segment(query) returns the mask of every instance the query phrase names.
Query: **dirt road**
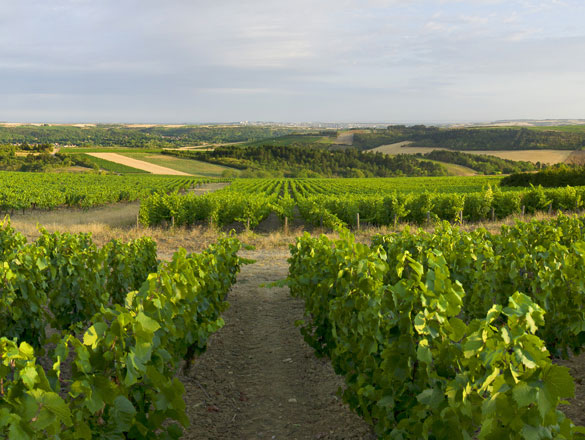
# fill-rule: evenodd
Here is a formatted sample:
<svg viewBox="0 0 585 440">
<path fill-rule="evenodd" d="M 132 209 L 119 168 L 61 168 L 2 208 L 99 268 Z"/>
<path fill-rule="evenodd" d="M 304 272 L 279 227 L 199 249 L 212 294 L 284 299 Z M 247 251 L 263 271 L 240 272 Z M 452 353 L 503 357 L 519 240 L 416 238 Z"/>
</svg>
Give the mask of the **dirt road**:
<svg viewBox="0 0 585 440">
<path fill-rule="evenodd" d="M 128 166 L 149 172 L 153 174 L 170 175 L 179 175 L 188 176 L 189 174 L 169 168 L 153 164 L 121 155 L 116 153 L 86 153 L 89 155 L 106 160 Z"/>
<path fill-rule="evenodd" d="M 184 439 L 367 439 L 374 438 L 368 425 L 346 407 L 335 394 L 342 381 L 333 371 L 327 360 L 316 358 L 294 325 L 294 321 L 303 317 L 303 307 L 301 302 L 289 296 L 287 288 L 264 288 L 260 285 L 287 277 L 287 251 L 271 250 L 242 254 L 257 260 L 256 264 L 244 266 L 229 297 L 230 308 L 224 315 L 226 325 L 213 337 L 208 351 L 199 358 L 188 373 L 180 377 L 186 388 L 186 404 L 193 425 L 185 432 Z"/>
</svg>

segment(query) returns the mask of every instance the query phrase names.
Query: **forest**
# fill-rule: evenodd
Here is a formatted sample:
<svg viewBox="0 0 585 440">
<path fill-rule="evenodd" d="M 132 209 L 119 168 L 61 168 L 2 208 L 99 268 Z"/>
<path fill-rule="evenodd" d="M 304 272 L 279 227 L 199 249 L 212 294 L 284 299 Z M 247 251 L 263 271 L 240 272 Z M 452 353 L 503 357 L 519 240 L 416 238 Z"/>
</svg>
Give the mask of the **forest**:
<svg viewBox="0 0 585 440">
<path fill-rule="evenodd" d="M 206 143 L 219 143 L 244 142 L 282 136 L 293 132 L 291 128 L 272 126 L 190 126 L 168 127 L 162 126 L 140 127 L 128 127 L 120 125 L 103 125 L 79 127 L 75 126 L 52 125 L 32 126 L 23 125 L 15 127 L 6 127 L 0 126 L 0 144 L 42 144 L 46 143 L 64 145 L 87 146 L 158 148 L 190 146 Z"/>
<path fill-rule="evenodd" d="M 194 151 L 163 151 L 163 153 L 180 157 L 189 158 L 245 170 L 243 177 L 264 177 L 268 176 L 281 177 L 383 177 L 408 176 L 439 176 L 448 174 L 441 165 L 428 161 L 423 161 L 411 155 L 404 155 L 390 156 L 379 153 L 360 152 L 354 149 L 350 149 L 343 151 L 332 151 L 316 148 L 266 145 L 261 148 L 229 146 L 219 147 L 211 151 L 200 152 Z"/>
<path fill-rule="evenodd" d="M 517 173 L 509 175 L 502 179 L 501 184 L 503 186 L 522 187 L 535 186 L 539 185 L 545 187 L 583 186 L 585 186 L 585 167 L 581 166 L 572 167 L 564 164 L 561 164 L 536 173 Z"/>
<path fill-rule="evenodd" d="M 503 128 L 441 128 L 421 125 L 409 126 L 397 125 L 382 129 L 355 132 L 353 143 L 355 147 L 365 150 L 388 144 L 405 141 L 411 141 L 413 146 L 443 148 L 454 150 L 506 150 L 547 149 L 575 150 L 585 147 L 585 130 L 578 130 L 536 129 L 509 127 Z"/>
</svg>

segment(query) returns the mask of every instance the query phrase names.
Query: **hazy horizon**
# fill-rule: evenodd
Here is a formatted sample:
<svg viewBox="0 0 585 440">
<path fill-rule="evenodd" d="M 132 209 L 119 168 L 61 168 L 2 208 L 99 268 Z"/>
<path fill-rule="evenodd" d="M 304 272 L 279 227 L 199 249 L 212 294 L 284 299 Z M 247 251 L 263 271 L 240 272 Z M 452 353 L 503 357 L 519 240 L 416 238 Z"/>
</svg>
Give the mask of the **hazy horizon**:
<svg viewBox="0 0 585 440">
<path fill-rule="evenodd" d="M 102 1 L 76 0 L 0 0 L 0 101 L 0 120 L 8 122 L 84 123 L 222 123 L 248 121 L 351 123 L 464 123 L 527 119 L 585 119 L 585 58 L 579 55 L 585 52 L 585 3 L 574 0 L 478 0 L 467 2 L 456 0 L 337 0 L 284 2 L 263 0 L 210 2 L 179 0 L 162 4 L 151 0 Z"/>
</svg>

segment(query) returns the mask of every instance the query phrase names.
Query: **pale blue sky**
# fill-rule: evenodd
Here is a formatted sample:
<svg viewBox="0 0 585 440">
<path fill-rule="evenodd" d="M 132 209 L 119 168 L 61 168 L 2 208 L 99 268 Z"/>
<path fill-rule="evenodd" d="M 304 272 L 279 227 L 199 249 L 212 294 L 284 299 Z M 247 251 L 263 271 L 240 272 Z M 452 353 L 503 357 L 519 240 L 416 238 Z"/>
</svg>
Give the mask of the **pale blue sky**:
<svg viewBox="0 0 585 440">
<path fill-rule="evenodd" d="M 523 118 L 585 118 L 585 2 L 581 0 L 412 0 L 208 0 L 0 0 L 0 121 L 94 122 L 189 122 L 254 120 L 291 121 L 449 122 Z"/>
</svg>

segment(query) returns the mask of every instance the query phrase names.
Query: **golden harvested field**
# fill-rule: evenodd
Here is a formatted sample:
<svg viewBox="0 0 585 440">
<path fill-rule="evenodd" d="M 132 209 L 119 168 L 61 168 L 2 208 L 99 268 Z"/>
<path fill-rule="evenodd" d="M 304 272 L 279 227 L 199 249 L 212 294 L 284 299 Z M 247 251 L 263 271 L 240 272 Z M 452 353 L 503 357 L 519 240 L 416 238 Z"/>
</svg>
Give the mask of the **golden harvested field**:
<svg viewBox="0 0 585 440">
<path fill-rule="evenodd" d="M 525 161 L 534 163 L 539 162 L 549 164 L 554 164 L 566 162 L 576 157 L 576 153 L 581 153 L 570 150 L 550 150 L 544 149 L 542 150 L 462 150 L 463 153 L 489 155 L 505 159 L 517 161 Z M 419 153 L 423 154 L 428 153 L 434 150 L 446 150 L 443 148 L 416 147 L 411 147 L 412 141 L 406 141 L 393 144 L 385 145 L 375 148 L 369 151 L 380 152 L 391 155 L 404 154 L 415 154 Z"/>
<path fill-rule="evenodd" d="M 428 153 L 434 150 L 443 149 L 443 148 L 414 147 L 410 147 L 413 141 L 405 141 L 392 144 L 383 145 L 368 151 L 379 152 L 391 155 L 404 154 L 415 154 L 419 153 L 423 154 Z"/>
<path fill-rule="evenodd" d="M 572 152 L 571 150 L 529 150 L 507 151 L 483 151 L 480 150 L 476 151 L 464 151 L 462 152 L 473 154 L 482 154 L 495 156 L 503 159 L 507 159 L 517 161 L 525 161 L 534 163 L 538 162 L 552 164 L 563 163 L 568 159 Z"/>
</svg>

